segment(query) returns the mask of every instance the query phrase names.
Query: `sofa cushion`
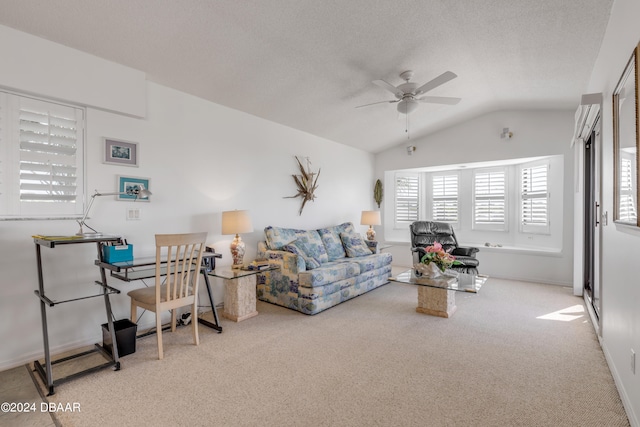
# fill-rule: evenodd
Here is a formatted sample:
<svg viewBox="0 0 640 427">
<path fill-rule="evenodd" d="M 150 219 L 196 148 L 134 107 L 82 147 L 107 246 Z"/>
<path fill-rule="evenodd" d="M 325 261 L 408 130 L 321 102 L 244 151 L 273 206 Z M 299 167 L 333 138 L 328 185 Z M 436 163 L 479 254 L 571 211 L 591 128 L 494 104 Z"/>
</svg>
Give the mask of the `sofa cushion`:
<svg viewBox="0 0 640 427">
<path fill-rule="evenodd" d="M 338 261 L 324 264 L 320 267 L 309 271 L 299 272 L 298 281 L 300 286 L 309 288 L 314 287 L 326 286 L 326 285 L 356 276 L 360 273 L 360 268 L 358 264 L 353 262 L 342 262 Z"/>
<path fill-rule="evenodd" d="M 338 259 L 346 257 L 346 253 L 340 238 L 340 233 L 356 233 L 352 223 L 348 222 L 333 227 L 318 229 L 318 231 L 328 255 L 328 261 L 334 261 Z"/>
<path fill-rule="evenodd" d="M 350 278 L 331 283 L 324 286 L 319 286 L 311 288 L 303 287 L 298 287 L 298 293 L 301 298 L 314 300 L 320 298 L 325 298 L 335 293 L 343 291 L 355 285 L 359 276 L 351 277 Z"/>
<path fill-rule="evenodd" d="M 305 262 L 307 270 L 311 270 L 320 267 L 321 263 L 313 257 L 308 255 L 307 251 L 304 249 L 304 245 L 297 240 L 282 247 L 282 250 L 295 254 L 302 258 Z"/>
<path fill-rule="evenodd" d="M 278 250 L 297 239 L 297 235 L 296 232 L 304 232 L 304 230 L 297 230 L 289 228 L 282 228 L 269 226 L 265 228 L 265 235 L 268 248 L 272 250 Z"/>
<path fill-rule="evenodd" d="M 378 254 L 371 254 L 367 256 L 363 257 L 359 257 L 350 259 L 350 261 L 358 264 L 360 268 L 360 274 L 378 269 L 391 264 L 392 260 L 392 255 L 389 253 L 380 253 Z"/>
<path fill-rule="evenodd" d="M 366 239 L 365 242 L 369 249 L 370 249 L 371 253 L 375 253 L 379 252 L 377 250 L 378 242 L 376 241 Z"/>
<path fill-rule="evenodd" d="M 306 255 L 315 259 L 321 264 L 328 262 L 329 258 L 322 240 L 317 230 L 310 230 L 303 232 L 297 232 L 297 238 L 296 242 L 306 254 Z"/>
<path fill-rule="evenodd" d="M 347 256 L 351 258 L 355 257 L 371 255 L 371 251 L 359 233 L 340 233 L 340 237 Z"/>
</svg>

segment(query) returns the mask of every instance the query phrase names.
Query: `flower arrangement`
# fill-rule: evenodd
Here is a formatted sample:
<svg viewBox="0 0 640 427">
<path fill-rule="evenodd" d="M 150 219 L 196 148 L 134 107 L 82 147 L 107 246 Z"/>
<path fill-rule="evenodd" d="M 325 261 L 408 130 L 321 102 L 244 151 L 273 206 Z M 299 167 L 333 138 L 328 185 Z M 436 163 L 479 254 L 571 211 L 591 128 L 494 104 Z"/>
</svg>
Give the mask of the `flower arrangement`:
<svg viewBox="0 0 640 427">
<path fill-rule="evenodd" d="M 461 262 L 456 260 L 454 256 L 448 253 L 443 249 L 441 244 L 435 241 L 434 244 L 425 248 L 426 254 L 421 258 L 420 262 L 424 264 L 428 265 L 432 263 L 436 265 L 439 269 L 442 272 L 454 265 L 458 265 L 462 264 Z"/>
</svg>

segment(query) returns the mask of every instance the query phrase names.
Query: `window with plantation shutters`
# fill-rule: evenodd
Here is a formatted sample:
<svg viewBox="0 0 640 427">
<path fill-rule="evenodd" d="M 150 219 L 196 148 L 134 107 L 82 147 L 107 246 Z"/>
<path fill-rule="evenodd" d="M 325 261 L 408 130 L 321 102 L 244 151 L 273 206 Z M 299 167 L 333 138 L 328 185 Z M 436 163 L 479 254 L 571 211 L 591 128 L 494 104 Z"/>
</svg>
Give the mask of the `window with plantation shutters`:
<svg viewBox="0 0 640 427">
<path fill-rule="evenodd" d="M 524 166 L 521 169 L 521 213 L 520 218 L 521 230 L 524 232 L 532 232 L 545 233 L 549 231 L 548 206 L 549 195 L 548 190 L 548 164 Z"/>
<path fill-rule="evenodd" d="M 395 220 L 396 224 L 406 224 L 419 220 L 419 210 L 420 200 L 419 196 L 420 184 L 420 179 L 418 174 L 408 175 L 396 175 L 395 180 Z"/>
<path fill-rule="evenodd" d="M 84 151 L 84 111 L 78 108 L 3 92 L 0 101 L 0 139 L 2 146 L 0 153 L 0 194 L 0 214 L 4 218 L 35 218 L 50 217 L 55 218 L 82 214 Z"/>
<path fill-rule="evenodd" d="M 446 222 L 454 223 L 458 222 L 458 175 L 452 174 L 446 175 L 432 175 L 432 220 Z"/>
<path fill-rule="evenodd" d="M 504 170 L 479 170 L 474 172 L 473 190 L 474 188 L 473 225 L 474 229 L 506 230 L 506 174 Z"/>
<path fill-rule="evenodd" d="M 631 159 L 621 158 L 620 169 L 620 185 L 619 194 L 620 192 L 619 219 L 622 221 L 635 223 L 637 220 L 636 201 L 634 200 L 636 192 L 635 191 L 635 177 L 633 173 L 633 164 Z"/>
</svg>

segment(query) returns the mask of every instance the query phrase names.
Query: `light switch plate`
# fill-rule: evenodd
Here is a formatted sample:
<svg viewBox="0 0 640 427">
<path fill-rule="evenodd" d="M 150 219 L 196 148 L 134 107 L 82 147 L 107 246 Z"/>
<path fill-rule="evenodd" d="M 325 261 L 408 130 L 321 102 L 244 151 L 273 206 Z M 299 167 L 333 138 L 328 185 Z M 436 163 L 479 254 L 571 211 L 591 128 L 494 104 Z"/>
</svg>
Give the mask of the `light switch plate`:
<svg viewBox="0 0 640 427">
<path fill-rule="evenodd" d="M 128 220 L 140 220 L 141 218 L 141 209 L 137 208 L 129 208 L 131 209 L 127 209 L 127 213 L 126 218 Z"/>
</svg>

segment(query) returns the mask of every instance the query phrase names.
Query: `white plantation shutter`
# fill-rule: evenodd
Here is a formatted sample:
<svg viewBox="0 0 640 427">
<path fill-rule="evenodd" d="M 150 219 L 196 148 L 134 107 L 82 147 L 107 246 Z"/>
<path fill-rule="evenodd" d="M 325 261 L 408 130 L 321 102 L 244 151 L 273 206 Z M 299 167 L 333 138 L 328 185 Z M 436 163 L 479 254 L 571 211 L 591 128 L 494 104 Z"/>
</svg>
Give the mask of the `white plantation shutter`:
<svg viewBox="0 0 640 427">
<path fill-rule="evenodd" d="M 6 197 L 7 198 L 6 178 L 7 172 L 7 158 L 9 150 L 7 148 L 7 130 L 6 123 L 8 118 L 6 104 L 7 95 L 3 92 L 0 92 L 0 215 L 3 214 L 4 209 L 3 207 L 7 205 Z"/>
<path fill-rule="evenodd" d="M 458 222 L 458 175 L 434 175 L 432 178 L 432 218 L 434 221 L 453 222 Z"/>
<path fill-rule="evenodd" d="M 395 220 L 396 224 L 401 223 L 410 223 L 419 220 L 419 207 L 420 201 L 419 196 L 420 184 L 418 175 L 397 175 L 395 179 Z"/>
<path fill-rule="evenodd" d="M 489 228 L 497 230 L 505 230 L 506 202 L 505 203 L 506 190 L 506 175 L 504 170 L 499 171 L 479 171 L 474 174 L 474 228 Z"/>
<path fill-rule="evenodd" d="M 621 158 L 620 183 L 620 197 L 619 216 L 621 221 L 632 222 L 637 222 L 637 215 L 634 186 L 635 178 L 633 174 L 632 161 L 629 159 Z"/>
<path fill-rule="evenodd" d="M 521 168 L 521 223 L 522 231 L 527 232 L 546 232 L 549 226 L 548 215 L 548 200 L 549 196 L 548 191 L 548 164 L 525 167 Z"/>
<path fill-rule="evenodd" d="M 84 147 L 83 139 L 84 131 L 84 113 L 82 109 L 5 93 L 7 111 L 6 130 L 3 134 L 6 138 L 7 151 L 0 166 L 2 174 L 7 181 L 5 187 L 7 194 L 0 209 L 2 215 L 8 217 L 53 217 L 77 215 L 82 214 Z"/>
</svg>

